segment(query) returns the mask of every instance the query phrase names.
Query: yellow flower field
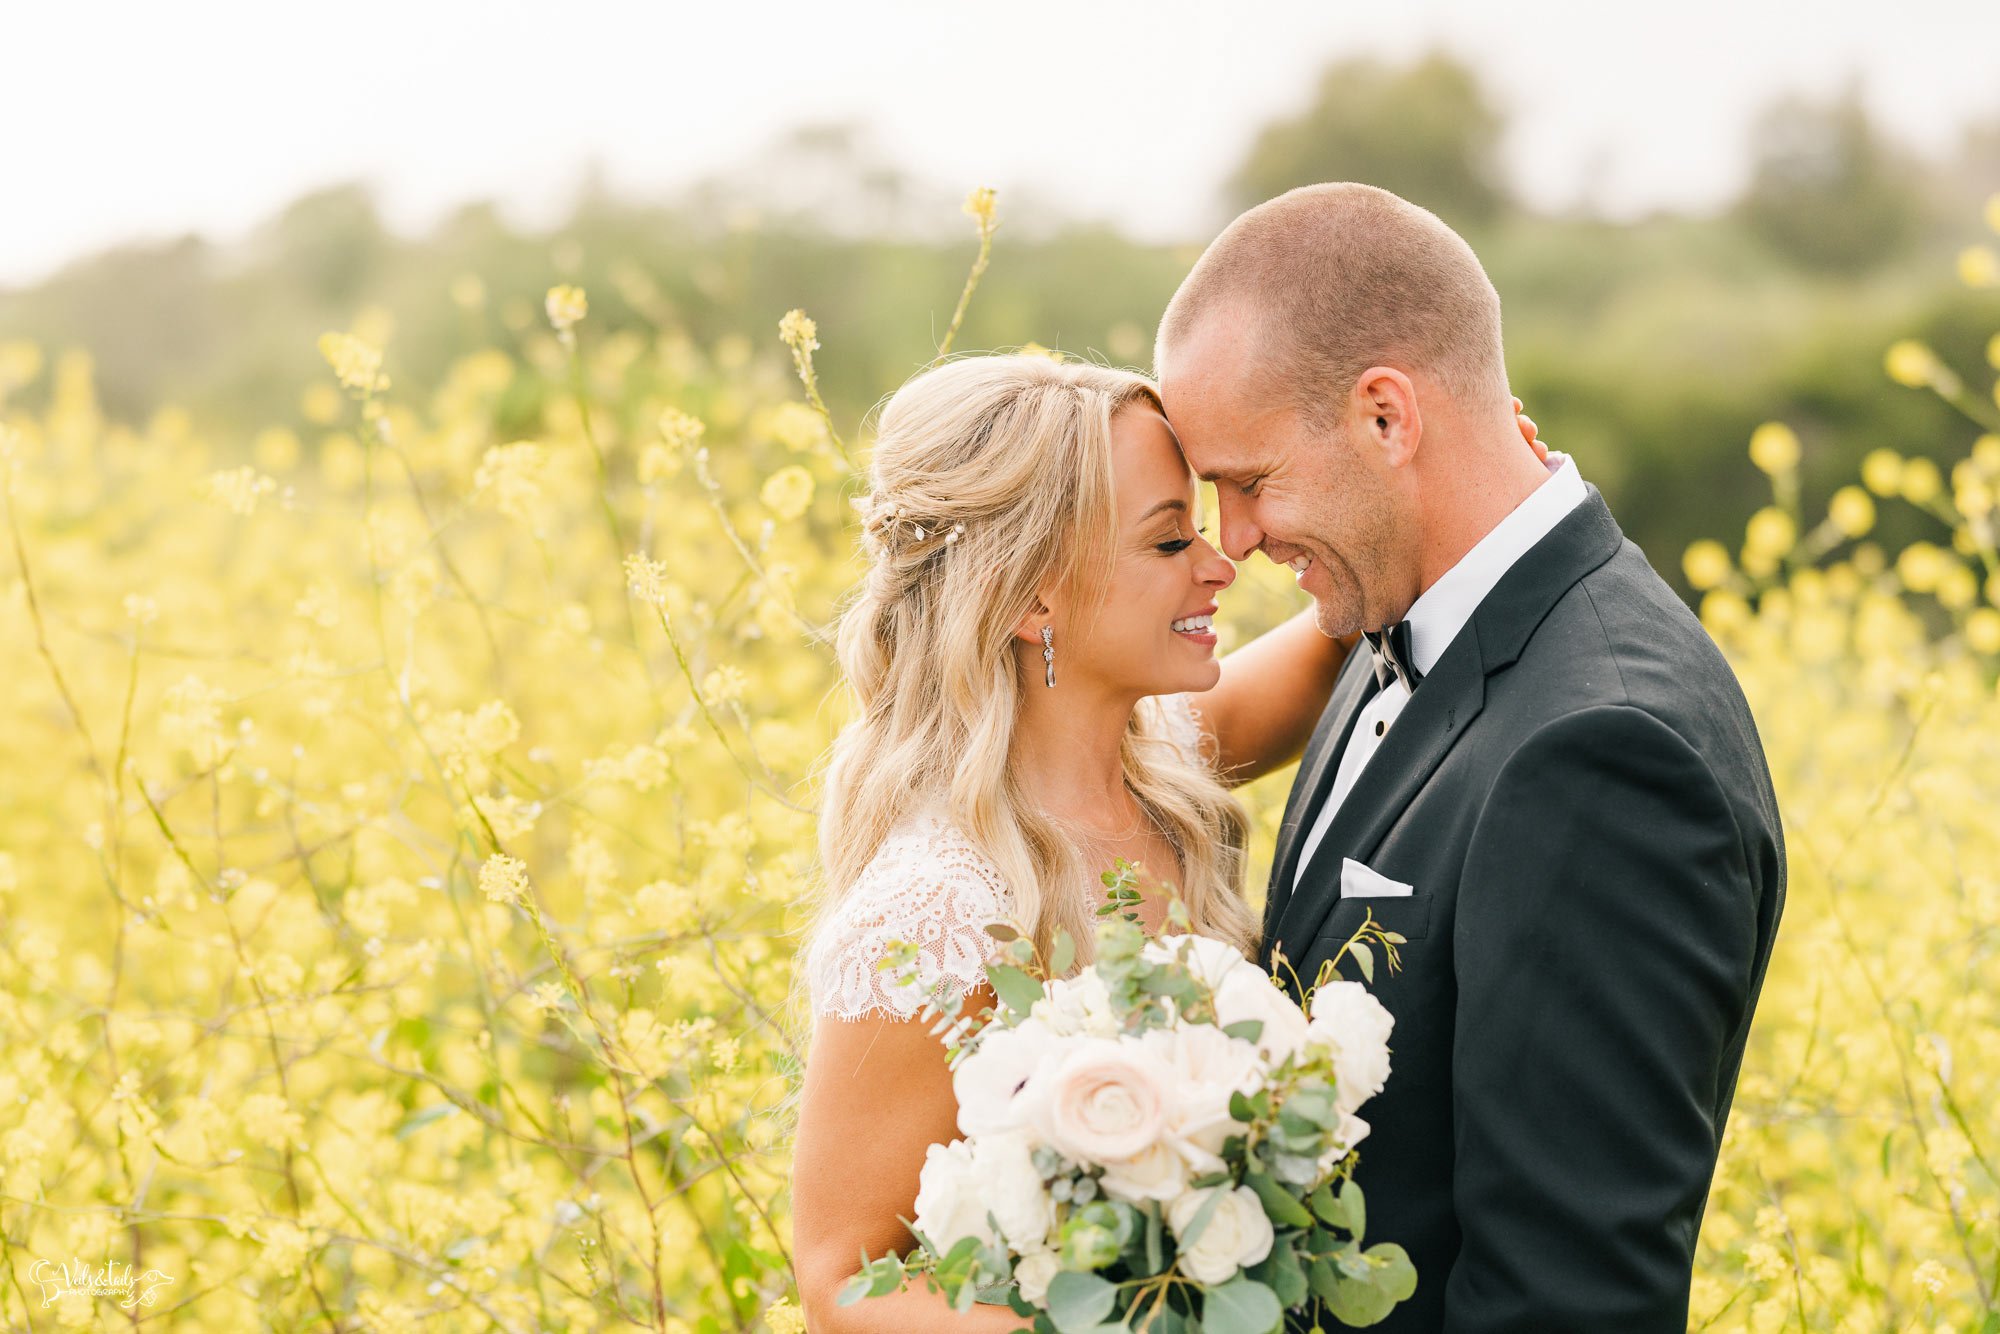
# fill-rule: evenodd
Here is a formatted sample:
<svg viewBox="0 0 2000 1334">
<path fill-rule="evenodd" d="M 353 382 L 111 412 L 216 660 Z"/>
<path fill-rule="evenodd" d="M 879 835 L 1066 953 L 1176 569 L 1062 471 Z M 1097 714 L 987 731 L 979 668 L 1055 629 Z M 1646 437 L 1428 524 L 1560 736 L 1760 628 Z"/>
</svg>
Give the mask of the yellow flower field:
<svg viewBox="0 0 2000 1334">
<path fill-rule="evenodd" d="M 296 423 L 225 441 L 174 409 L 126 424 L 99 409 L 87 352 L 0 344 L 0 646 L 0 1327 L 35 1328 L 801 1331 L 788 1262 L 788 1111 L 804 1028 L 792 961 L 811 888 L 813 768 L 843 718 L 824 632 L 857 570 L 851 494 L 867 437 L 821 408 L 814 359 L 841 356 L 840 333 L 792 311 L 762 350 L 700 346 L 673 328 L 600 334 L 581 289 L 555 288 L 538 331 L 505 348 L 470 348 L 435 385 L 404 382 L 387 311 L 322 340 L 328 375 Z M 1949 366 L 1915 343 L 1888 348 L 1880 393 L 1943 392 L 1971 419 L 1946 468 L 1884 449 L 1822 510 L 1801 507 L 1798 438 L 1775 422 L 1747 443 L 1774 496 L 1745 532 L 1689 549 L 1684 568 L 1756 709 L 1787 823 L 1792 891 L 1701 1239 L 1695 1323 L 1710 1330 L 2000 1331 L 2000 562 L 1995 549 L 2000 437 L 1992 367 Z M 1224 601 L 1224 649 L 1294 610 L 1290 578 L 1256 560 Z M 1891 506 L 1926 514 L 1930 537 L 1892 552 L 1868 540 Z M 541 405 L 532 439 L 493 433 L 501 395 Z M 1289 773 L 1250 791 L 1266 859 Z M 990 191 L 970 202 L 980 242 L 969 300 L 995 229 Z"/>
</svg>

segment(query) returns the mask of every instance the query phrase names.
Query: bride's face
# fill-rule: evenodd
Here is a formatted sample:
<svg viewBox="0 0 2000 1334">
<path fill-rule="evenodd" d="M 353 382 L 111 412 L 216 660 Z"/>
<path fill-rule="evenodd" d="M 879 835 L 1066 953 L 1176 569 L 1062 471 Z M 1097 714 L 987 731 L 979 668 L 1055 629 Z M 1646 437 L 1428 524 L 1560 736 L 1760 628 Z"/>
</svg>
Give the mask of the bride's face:
<svg viewBox="0 0 2000 1334">
<path fill-rule="evenodd" d="M 1114 416 L 1111 429 L 1113 484 L 1117 509 L 1117 558 L 1103 608 L 1094 621 L 1075 631 L 1069 653 L 1058 640 L 1056 668 L 1059 683 L 1066 667 L 1142 695 L 1208 690 L 1220 679 L 1212 623 L 1217 595 L 1235 580 L 1235 566 L 1201 535 L 1197 485 L 1163 416 L 1147 401 L 1130 404 Z"/>
</svg>

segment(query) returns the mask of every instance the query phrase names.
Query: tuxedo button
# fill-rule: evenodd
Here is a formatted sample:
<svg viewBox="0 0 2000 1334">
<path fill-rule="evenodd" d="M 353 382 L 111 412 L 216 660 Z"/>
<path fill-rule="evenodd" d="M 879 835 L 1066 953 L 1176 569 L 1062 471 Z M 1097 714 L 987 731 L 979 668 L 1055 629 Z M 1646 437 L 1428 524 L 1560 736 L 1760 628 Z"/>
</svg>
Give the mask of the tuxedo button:
<svg viewBox="0 0 2000 1334">
<path fill-rule="evenodd" d="M 1386 731 L 1386 720 L 1378 720 L 1375 726 L 1375 734 L 1378 738 L 1383 736 Z"/>
</svg>

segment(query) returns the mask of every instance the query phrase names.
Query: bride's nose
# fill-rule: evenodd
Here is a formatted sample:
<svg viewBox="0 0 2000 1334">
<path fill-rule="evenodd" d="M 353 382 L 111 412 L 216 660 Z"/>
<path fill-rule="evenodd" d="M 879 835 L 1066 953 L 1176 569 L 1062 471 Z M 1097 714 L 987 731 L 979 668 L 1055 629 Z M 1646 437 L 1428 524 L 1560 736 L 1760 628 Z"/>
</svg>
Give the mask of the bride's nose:
<svg viewBox="0 0 2000 1334">
<path fill-rule="evenodd" d="M 1203 538 L 1201 544 L 1206 553 L 1205 558 L 1197 563 L 1196 574 L 1198 581 L 1206 586 L 1219 590 L 1226 588 L 1233 583 L 1237 575 L 1236 565 Z"/>
</svg>

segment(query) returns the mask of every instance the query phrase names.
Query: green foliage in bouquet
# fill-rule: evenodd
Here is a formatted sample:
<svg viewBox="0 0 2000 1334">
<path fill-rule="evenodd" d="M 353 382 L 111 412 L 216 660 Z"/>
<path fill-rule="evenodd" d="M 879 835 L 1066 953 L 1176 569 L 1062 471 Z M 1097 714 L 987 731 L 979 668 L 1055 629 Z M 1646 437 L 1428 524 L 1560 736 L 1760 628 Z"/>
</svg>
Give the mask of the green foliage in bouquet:
<svg viewBox="0 0 2000 1334">
<path fill-rule="evenodd" d="M 1374 1325 L 1415 1292 L 1417 1273 L 1404 1249 L 1390 1241 L 1365 1246 L 1366 1205 L 1353 1176 L 1351 1105 L 1339 1099 L 1332 1061 L 1323 1047 L 1307 1047 L 1268 1058 L 1261 1086 L 1229 1096 L 1228 1114 L 1241 1128 L 1222 1143 L 1219 1168 L 1190 1175 L 1182 1199 L 1200 1198 L 1199 1207 L 1176 1227 L 1168 1202 L 1109 1198 L 1101 1185 L 1101 1165 L 1073 1163 L 1047 1145 L 1036 1145 L 1031 1162 L 1063 1214 L 1047 1240 L 1059 1266 L 1038 1302 L 1025 1297 L 1017 1280 L 1022 1261 L 1000 1238 L 1000 1220 L 988 1212 L 989 1233 L 940 1244 L 915 1221 L 908 1223 L 919 1244 L 909 1255 L 867 1259 L 840 1299 L 844 1305 L 891 1293 L 918 1277 L 962 1312 L 978 1302 L 1005 1303 L 1041 1334 L 1102 1334 L 1115 1329 L 1168 1334 L 1264 1334 L 1279 1327 L 1286 1311 L 1306 1309 L 1349 1326 Z M 1183 904 L 1169 903 L 1166 937 L 1150 941 L 1137 917 L 1139 869 L 1123 859 L 1102 877 L 1106 888 L 1092 967 L 1120 1038 L 1181 1026 L 1208 1025 L 1252 1045 L 1264 1038 L 1264 1020 L 1225 1022 L 1211 970 L 1176 943 L 1190 923 Z M 978 1016 L 965 1016 L 963 996 L 931 996 L 925 1006 L 956 1070 L 988 1032 L 1019 1027 L 1030 1020 L 1075 960 L 1074 942 L 1059 932 L 1045 960 L 1019 929 L 1003 923 L 988 928 L 1001 947 L 985 969 L 998 1003 Z M 1215 1223 L 1219 1207 L 1246 1190 L 1270 1225 L 1269 1252 L 1220 1281 L 1202 1282 L 1182 1261 Z M 1347 945 L 1370 977 L 1369 941 L 1383 948 L 1393 969 L 1400 940 L 1370 919 Z M 898 945 L 882 963 L 905 985 L 917 986 L 915 947 Z"/>
</svg>

